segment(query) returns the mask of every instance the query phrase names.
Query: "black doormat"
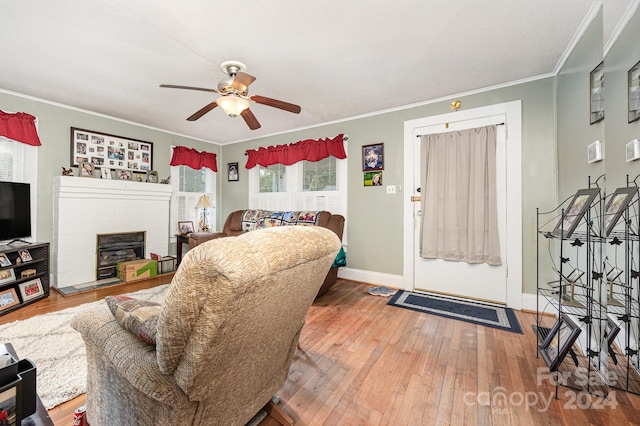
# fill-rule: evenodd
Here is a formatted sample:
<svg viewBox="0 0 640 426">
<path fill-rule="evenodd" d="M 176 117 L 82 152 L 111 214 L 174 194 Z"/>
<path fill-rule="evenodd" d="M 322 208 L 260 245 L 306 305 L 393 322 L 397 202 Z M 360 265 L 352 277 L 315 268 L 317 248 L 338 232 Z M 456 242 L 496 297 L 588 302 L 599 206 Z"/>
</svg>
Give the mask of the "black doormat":
<svg viewBox="0 0 640 426">
<path fill-rule="evenodd" d="M 426 313 L 468 322 L 517 333 L 524 334 L 513 309 L 501 306 L 469 300 L 456 299 L 439 295 L 398 291 L 387 304 Z"/>
</svg>

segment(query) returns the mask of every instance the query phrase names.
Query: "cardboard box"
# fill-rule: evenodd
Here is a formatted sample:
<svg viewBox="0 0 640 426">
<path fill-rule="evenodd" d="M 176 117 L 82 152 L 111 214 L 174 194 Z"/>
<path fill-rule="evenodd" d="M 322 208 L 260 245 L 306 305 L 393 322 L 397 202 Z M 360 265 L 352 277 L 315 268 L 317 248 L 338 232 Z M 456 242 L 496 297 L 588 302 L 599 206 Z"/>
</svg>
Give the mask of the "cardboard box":
<svg viewBox="0 0 640 426">
<path fill-rule="evenodd" d="M 148 259 L 141 259 L 137 260 L 120 262 L 116 265 L 118 270 L 117 277 L 121 280 L 126 282 L 134 280 L 156 276 L 158 271 L 157 261 Z"/>
</svg>

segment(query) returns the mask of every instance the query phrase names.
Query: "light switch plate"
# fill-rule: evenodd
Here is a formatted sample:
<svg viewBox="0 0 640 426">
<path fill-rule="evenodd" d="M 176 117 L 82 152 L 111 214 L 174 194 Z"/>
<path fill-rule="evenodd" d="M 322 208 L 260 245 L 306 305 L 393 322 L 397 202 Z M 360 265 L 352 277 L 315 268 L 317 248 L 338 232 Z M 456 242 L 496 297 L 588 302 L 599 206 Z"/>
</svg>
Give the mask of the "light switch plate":
<svg viewBox="0 0 640 426">
<path fill-rule="evenodd" d="M 396 186 L 394 185 L 387 185 L 386 190 L 387 190 L 387 194 L 395 194 L 396 192 Z"/>
</svg>

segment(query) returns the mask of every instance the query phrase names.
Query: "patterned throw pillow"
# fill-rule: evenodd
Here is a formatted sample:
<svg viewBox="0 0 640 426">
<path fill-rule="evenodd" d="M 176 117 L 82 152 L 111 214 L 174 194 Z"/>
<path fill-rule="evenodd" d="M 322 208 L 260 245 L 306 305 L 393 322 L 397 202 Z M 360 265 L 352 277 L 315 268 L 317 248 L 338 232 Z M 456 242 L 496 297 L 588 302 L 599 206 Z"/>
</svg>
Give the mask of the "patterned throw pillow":
<svg viewBox="0 0 640 426">
<path fill-rule="evenodd" d="M 122 295 L 116 296 L 109 296 L 105 298 L 107 305 L 117 321 L 121 326 L 131 332 L 143 341 L 154 346 L 156 345 L 156 336 L 158 320 L 161 312 L 162 306 L 157 303 L 145 301 Z"/>
</svg>

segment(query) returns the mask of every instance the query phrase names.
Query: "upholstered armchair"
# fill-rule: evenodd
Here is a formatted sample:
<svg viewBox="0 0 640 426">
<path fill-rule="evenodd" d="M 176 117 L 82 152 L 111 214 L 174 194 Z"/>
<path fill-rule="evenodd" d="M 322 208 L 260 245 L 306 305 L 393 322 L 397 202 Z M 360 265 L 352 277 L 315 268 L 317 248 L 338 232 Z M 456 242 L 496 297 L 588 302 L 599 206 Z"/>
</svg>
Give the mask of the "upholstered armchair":
<svg viewBox="0 0 640 426">
<path fill-rule="evenodd" d="M 221 238 L 201 244 L 188 252 L 172 280 L 159 314 L 154 346 L 122 327 L 105 305 L 77 314 L 71 325 L 82 334 L 86 345 L 88 368 L 86 403 L 88 421 L 92 426 L 117 425 L 243 425 L 265 406 L 285 383 L 306 314 L 340 247 L 340 242 L 335 233 L 325 228 L 300 226 L 270 228 L 244 234 L 236 238 Z"/>
</svg>

